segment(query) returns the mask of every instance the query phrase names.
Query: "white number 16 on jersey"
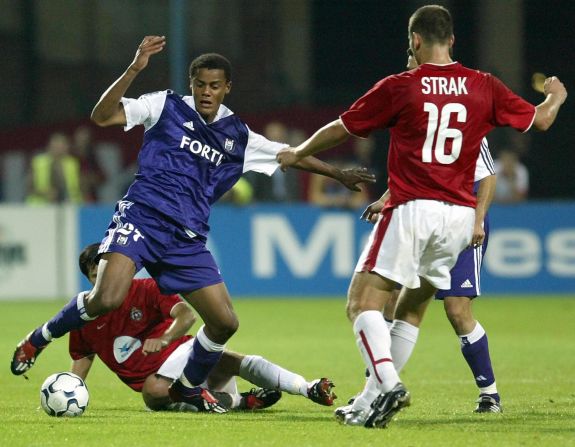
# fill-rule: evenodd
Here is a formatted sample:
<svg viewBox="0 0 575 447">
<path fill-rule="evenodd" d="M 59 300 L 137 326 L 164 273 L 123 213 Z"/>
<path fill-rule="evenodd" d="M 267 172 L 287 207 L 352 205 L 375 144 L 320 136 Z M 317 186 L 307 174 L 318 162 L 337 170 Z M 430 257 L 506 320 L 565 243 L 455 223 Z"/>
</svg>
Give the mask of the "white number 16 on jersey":
<svg viewBox="0 0 575 447">
<path fill-rule="evenodd" d="M 462 139 L 463 135 L 460 130 L 448 127 L 452 112 L 455 113 L 458 122 L 465 122 L 467 117 L 467 111 L 464 105 L 457 103 L 449 103 L 443 106 L 440 112 L 437 106 L 433 103 L 425 102 L 424 109 L 429 115 L 426 139 L 422 149 L 422 161 L 425 163 L 431 163 L 433 159 L 432 149 L 434 140 L 436 140 L 434 152 L 436 161 L 441 164 L 450 164 L 456 161 L 459 157 L 462 145 Z M 445 154 L 445 143 L 448 138 L 453 140 L 450 154 Z"/>
</svg>

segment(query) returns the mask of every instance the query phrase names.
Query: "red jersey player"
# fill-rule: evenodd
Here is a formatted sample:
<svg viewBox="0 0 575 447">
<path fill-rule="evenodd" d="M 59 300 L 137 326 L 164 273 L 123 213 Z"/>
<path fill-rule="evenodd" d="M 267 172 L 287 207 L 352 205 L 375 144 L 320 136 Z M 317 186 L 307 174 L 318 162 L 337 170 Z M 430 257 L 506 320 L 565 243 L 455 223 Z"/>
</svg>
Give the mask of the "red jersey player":
<svg viewBox="0 0 575 447">
<path fill-rule="evenodd" d="M 336 411 L 336 417 L 346 424 L 383 428 L 401 408 L 409 405 L 410 398 L 393 365 L 390 350 L 390 335 L 381 313 L 382 307 L 398 283 L 403 285 L 397 308 L 409 323 L 411 315 L 420 315 L 437 289 L 450 289 L 450 271 L 462 249 L 472 241 L 475 200 L 472 191 L 475 166 L 482 138 L 495 127 L 510 126 L 522 132 L 533 126 L 540 130 L 548 130 L 568 95 L 562 83 L 554 76 L 545 81 L 546 98 L 537 108 L 511 92 L 501 81 L 489 74 L 467 68 L 451 60 L 451 51 L 454 41 L 452 20 L 449 11 L 441 6 L 429 5 L 420 8 L 411 16 L 408 27 L 409 45 L 420 67 L 385 78 L 359 99 L 338 119 L 319 130 L 297 148 L 285 148 L 276 156 L 283 170 L 305 157 L 344 142 L 351 135 L 365 138 L 375 129 L 389 128 L 391 134 L 388 161 L 390 199 L 359 260 L 348 293 L 347 315 L 352 322 L 357 344 L 370 373 L 366 386 L 348 411 Z"/>
<path fill-rule="evenodd" d="M 229 408 L 250 409 L 264 408 L 274 404 L 281 396 L 281 391 L 302 395 L 321 405 L 332 405 L 335 396 L 332 390 L 333 384 L 329 379 L 323 378 L 308 382 L 301 376 L 272 363 L 259 356 L 238 354 L 226 351 L 202 387 L 211 389 L 217 397 L 216 401 L 206 389 L 201 399 L 191 405 L 170 398 L 169 387 L 182 373 L 190 351 L 192 336 L 186 334 L 196 319 L 189 306 L 176 295 L 162 295 L 153 279 L 134 279 L 125 300 L 119 308 L 88 323 L 80 329 L 70 332 L 69 351 L 73 360 L 72 371 L 85 379 L 96 355 L 125 383 L 135 391 L 141 392 L 146 405 L 152 410 L 180 410 L 224 412 Z M 79 260 L 81 270 L 91 283 L 95 283 L 97 275 L 98 244 L 91 244 L 84 249 Z M 239 376 L 261 387 L 239 394 L 234 376 Z"/>
</svg>

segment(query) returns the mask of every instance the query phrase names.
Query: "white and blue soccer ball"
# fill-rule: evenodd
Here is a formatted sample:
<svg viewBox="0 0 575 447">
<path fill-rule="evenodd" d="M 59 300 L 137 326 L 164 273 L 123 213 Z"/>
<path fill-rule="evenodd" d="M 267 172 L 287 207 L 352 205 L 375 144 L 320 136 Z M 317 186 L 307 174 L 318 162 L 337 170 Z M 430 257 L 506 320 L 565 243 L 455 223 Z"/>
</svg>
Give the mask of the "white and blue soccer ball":
<svg viewBox="0 0 575 447">
<path fill-rule="evenodd" d="M 41 400 L 41 406 L 48 415 L 58 417 L 73 417 L 82 415 L 87 407 L 89 400 L 89 393 L 85 383 L 78 375 L 68 372 L 61 372 L 50 375 L 41 386 L 40 394 Z"/>
</svg>

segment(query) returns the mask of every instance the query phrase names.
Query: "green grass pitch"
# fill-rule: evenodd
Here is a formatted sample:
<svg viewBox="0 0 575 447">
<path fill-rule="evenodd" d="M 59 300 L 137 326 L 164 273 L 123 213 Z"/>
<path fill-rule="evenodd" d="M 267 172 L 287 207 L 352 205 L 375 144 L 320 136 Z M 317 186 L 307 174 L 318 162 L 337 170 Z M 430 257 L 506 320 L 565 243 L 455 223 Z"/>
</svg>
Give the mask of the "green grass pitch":
<svg viewBox="0 0 575 447">
<path fill-rule="evenodd" d="M 493 363 L 504 409 L 503 415 L 472 413 L 477 394 L 471 375 L 460 353 L 458 341 L 447 321 L 440 303 L 431 304 L 421 330 L 418 345 L 402 376 L 412 395 L 412 406 L 401 412 L 386 430 L 377 430 L 340 426 L 333 417 L 333 408 L 318 406 L 301 397 L 286 395 L 273 407 L 259 412 L 206 415 L 183 413 L 153 413 L 145 411 L 140 395 L 125 386 L 98 361 L 87 379 L 91 397 L 90 406 L 82 417 L 73 419 L 50 418 L 39 407 L 39 386 L 50 373 L 68 370 L 67 339 L 58 340 L 43 353 L 37 364 L 29 373 L 29 380 L 11 375 L 8 366 L 15 345 L 26 333 L 52 315 L 64 302 L 2 302 L 0 314 L 0 351 L 5 364 L 0 373 L 0 444 L 6 446 L 170 446 L 382 446 L 555 446 L 575 446 L 575 299 L 539 296 L 535 297 L 493 297 L 480 299 L 475 305 L 475 314 L 488 332 Z M 334 299 L 235 299 L 235 306 L 240 318 L 240 329 L 229 344 L 230 349 L 245 353 L 259 354 L 310 379 L 327 376 L 334 380 L 339 398 L 335 404 L 342 405 L 362 387 L 364 368 L 354 342 L 351 326 L 344 317 L 344 298 Z M 240 388 L 245 391 L 250 385 L 240 380 Z"/>
</svg>

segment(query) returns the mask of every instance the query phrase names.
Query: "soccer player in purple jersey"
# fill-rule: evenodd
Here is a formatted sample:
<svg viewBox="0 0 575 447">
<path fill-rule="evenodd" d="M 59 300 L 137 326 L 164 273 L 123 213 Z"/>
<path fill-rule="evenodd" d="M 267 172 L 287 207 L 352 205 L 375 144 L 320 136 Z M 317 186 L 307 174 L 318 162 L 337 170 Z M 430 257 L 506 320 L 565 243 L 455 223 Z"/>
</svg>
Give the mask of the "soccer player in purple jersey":
<svg viewBox="0 0 575 447">
<path fill-rule="evenodd" d="M 92 120 L 100 126 L 123 125 L 126 131 L 139 124 L 146 128 L 138 160 L 139 168 L 134 181 L 123 199 L 118 202 L 116 210 L 99 250 L 101 256 L 96 284 L 88 294 L 82 293 L 49 322 L 35 330 L 19 343 L 13 355 L 11 369 L 14 374 L 22 374 L 32 366 L 36 358 L 49 341 L 121 306 L 137 271 L 145 266 L 164 294 L 180 293 L 192 306 L 205 323 L 198 331 L 187 363 L 180 378 L 169 390 L 173 401 L 196 401 L 203 391 L 198 385 L 202 383 L 221 356 L 226 342 L 236 331 L 239 324 L 228 292 L 213 257 L 206 247 L 210 209 L 213 203 L 235 184 L 244 172 L 255 171 L 271 175 L 277 167 L 276 154 L 288 145 L 270 141 L 250 130 L 246 124 L 222 103 L 231 88 L 231 65 L 227 59 L 217 54 L 204 54 L 192 61 L 189 72 L 191 96 L 180 96 L 169 90 L 144 95 L 137 99 L 124 98 L 124 94 L 137 76 L 148 64 L 150 57 L 164 50 L 166 39 L 162 36 L 148 36 L 143 39 L 130 66 L 103 94 L 92 112 Z M 373 182 L 375 178 L 363 169 L 341 171 L 312 157 L 298 163 L 299 168 L 335 178 L 355 191 L 359 182 Z"/>
<path fill-rule="evenodd" d="M 410 403 L 410 397 L 393 364 L 390 335 L 381 311 L 398 283 L 403 285 L 398 302 L 407 317 L 420 314 L 438 289 L 449 289 L 451 282 L 450 271 L 462 250 L 471 243 L 477 243 L 478 235 L 473 234 L 477 198 L 473 195 L 474 171 L 482 140 L 492 128 L 508 126 L 524 132 L 533 127 L 542 131 L 550 128 L 567 96 L 566 88 L 555 76 L 545 81 L 545 100 L 537 106 L 533 106 L 512 92 L 499 80 L 490 74 L 467 68 L 451 59 L 451 51 L 454 41 L 452 18 L 448 10 L 438 5 L 427 5 L 416 10 L 409 20 L 408 29 L 409 46 L 419 64 L 418 68 L 381 79 L 337 119 L 320 129 L 298 147 L 282 150 L 276 157 L 284 170 L 306 157 L 342 143 L 352 135 L 365 138 L 377 129 L 389 128 L 391 134 L 388 161 L 390 197 L 358 261 L 348 292 L 347 315 L 352 323 L 356 342 L 370 375 L 361 394 L 355 399 L 350 412 L 340 419 L 346 425 L 382 428 L 388 425 L 395 414 Z"/>
</svg>

